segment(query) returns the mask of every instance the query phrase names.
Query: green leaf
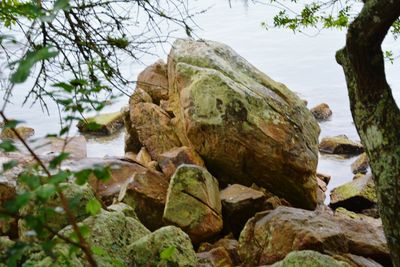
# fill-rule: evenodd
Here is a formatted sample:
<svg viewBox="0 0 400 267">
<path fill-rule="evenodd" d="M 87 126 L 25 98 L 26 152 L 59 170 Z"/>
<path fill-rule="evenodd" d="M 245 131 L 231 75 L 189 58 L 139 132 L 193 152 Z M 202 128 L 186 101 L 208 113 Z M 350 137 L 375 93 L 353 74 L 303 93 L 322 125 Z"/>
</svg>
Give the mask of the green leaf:
<svg viewBox="0 0 400 267">
<path fill-rule="evenodd" d="M 8 120 L 4 125 L 3 127 L 4 129 L 9 128 L 16 128 L 17 125 L 21 123 L 22 123 L 22 121 L 16 120 Z"/>
<path fill-rule="evenodd" d="M 27 173 L 23 173 L 19 175 L 18 180 L 20 183 L 24 183 L 24 184 L 28 185 L 28 187 L 32 190 L 34 190 L 41 185 L 41 181 L 39 176 L 34 175 Z"/>
<path fill-rule="evenodd" d="M 4 140 L 4 141 L 0 143 L 0 149 L 4 151 L 5 152 L 10 152 L 17 151 L 17 149 L 14 145 L 11 140 Z"/>
<path fill-rule="evenodd" d="M 90 199 L 86 205 L 86 211 L 92 215 L 95 215 L 100 212 L 102 206 L 101 205 L 99 201 L 96 198 Z"/>
<path fill-rule="evenodd" d="M 12 83 L 21 83 L 25 82 L 29 75 L 32 67 L 38 62 L 40 61 L 49 59 L 57 56 L 58 55 L 58 51 L 54 51 L 52 48 L 48 47 L 44 47 L 36 51 L 28 51 L 22 60 L 19 61 L 19 64 L 17 70 L 12 74 L 11 79 L 10 79 Z"/>
<path fill-rule="evenodd" d="M 94 170 L 93 168 L 93 172 L 97 178 L 98 179 L 102 181 L 104 181 L 108 180 L 111 176 L 110 171 L 108 166 L 97 166 Z"/>
<path fill-rule="evenodd" d="M 99 256 L 103 256 L 107 254 L 107 252 L 103 249 L 100 247 L 96 246 L 92 246 L 91 249 L 92 253 L 95 255 Z"/>
<path fill-rule="evenodd" d="M 36 189 L 35 192 L 38 197 L 45 200 L 49 198 L 56 193 L 56 189 L 54 185 L 52 184 L 44 184 Z"/>
<path fill-rule="evenodd" d="M 93 121 L 86 123 L 86 128 L 91 131 L 96 131 L 102 128 L 102 125 L 99 124 Z"/>
<path fill-rule="evenodd" d="M 61 153 L 50 161 L 49 166 L 52 169 L 54 169 L 58 167 L 62 162 L 63 161 L 68 158 L 68 157 L 70 154 L 66 152 L 63 152 Z"/>
<path fill-rule="evenodd" d="M 176 247 L 172 246 L 166 248 L 161 251 L 160 256 L 161 260 L 170 260 L 172 256 L 175 252 L 176 251 Z"/>
<path fill-rule="evenodd" d="M 18 165 L 18 161 L 14 160 L 11 160 L 5 163 L 3 163 L 3 171 L 6 171 L 11 169 Z"/>
<path fill-rule="evenodd" d="M 75 173 L 74 175 L 76 178 L 75 183 L 79 185 L 83 185 L 88 181 L 89 177 L 92 172 L 92 170 L 90 169 L 85 169 Z"/>
<path fill-rule="evenodd" d="M 32 193 L 30 192 L 25 192 L 20 194 L 14 199 L 9 201 L 8 200 L 5 204 L 6 209 L 11 212 L 17 212 L 17 211 L 28 203 L 32 196 Z"/>
<path fill-rule="evenodd" d="M 70 173 L 66 171 L 61 171 L 53 175 L 52 176 L 49 182 L 51 184 L 55 185 L 65 181 L 70 177 Z"/>
<path fill-rule="evenodd" d="M 69 0 L 57 0 L 54 5 L 54 8 L 52 8 L 56 11 L 61 10 L 67 10 L 69 6 Z"/>
</svg>

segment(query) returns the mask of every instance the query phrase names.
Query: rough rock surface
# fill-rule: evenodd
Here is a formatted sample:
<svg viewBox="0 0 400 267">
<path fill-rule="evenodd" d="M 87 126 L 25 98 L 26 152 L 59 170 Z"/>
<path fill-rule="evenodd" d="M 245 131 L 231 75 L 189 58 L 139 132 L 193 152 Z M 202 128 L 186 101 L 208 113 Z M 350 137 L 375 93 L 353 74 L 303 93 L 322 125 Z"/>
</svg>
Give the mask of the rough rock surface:
<svg viewBox="0 0 400 267">
<path fill-rule="evenodd" d="M 362 174 L 366 174 L 368 170 L 369 166 L 369 162 L 367 154 L 364 151 L 351 165 L 351 167 L 353 174 L 362 173 Z"/>
<path fill-rule="evenodd" d="M 197 267 L 231 267 L 235 266 L 232 261 L 228 253 L 225 248 L 221 247 L 217 247 L 210 250 L 206 252 L 197 253 L 198 263 Z"/>
<path fill-rule="evenodd" d="M 180 166 L 172 177 L 169 185 L 166 204 L 163 217 L 166 222 L 178 226 L 186 232 L 194 243 L 198 243 L 211 237 L 222 230 L 222 226 L 221 203 L 219 194 L 218 181 L 204 168 L 194 165 L 187 165 L 185 164 Z"/>
<path fill-rule="evenodd" d="M 219 240 L 213 244 L 207 243 L 203 243 L 199 246 L 198 253 L 206 252 L 219 247 L 224 248 L 229 254 L 229 256 L 234 266 L 240 266 L 241 264 L 240 258 L 238 254 L 238 241 L 234 239 L 232 235 L 229 235 Z"/>
<path fill-rule="evenodd" d="M 331 154 L 357 155 L 363 153 L 364 151 L 362 144 L 353 141 L 348 138 L 347 136 L 343 135 L 337 135 L 339 136 L 330 137 L 326 137 L 322 139 L 319 145 L 319 151 L 324 153 Z"/>
<path fill-rule="evenodd" d="M 153 266 L 166 267 L 170 266 L 183 267 L 193 267 L 197 266 L 197 259 L 188 235 L 178 228 L 173 226 L 167 226 L 162 228 L 161 228 L 154 232 L 145 236 L 131 244 L 128 248 L 132 257 L 132 263 L 128 266 Z"/>
<path fill-rule="evenodd" d="M 183 146 L 183 147 L 174 148 L 161 154 L 159 158 L 159 164 L 162 170 L 166 177 L 171 177 L 179 166 L 183 164 L 190 164 L 205 167 L 204 162 L 200 156 L 190 147 Z"/>
<path fill-rule="evenodd" d="M 239 253 L 243 262 L 243 266 L 256 266 L 266 264 L 271 264 L 284 259 L 286 255 L 292 251 L 299 250 L 315 250 L 325 253 L 333 253 L 337 254 L 350 253 L 372 259 L 386 266 L 390 263 L 390 259 L 389 252 L 381 225 L 372 223 L 368 220 L 358 219 L 353 219 L 343 215 L 334 215 L 325 210 L 315 211 L 309 211 L 286 207 L 281 206 L 272 211 L 263 212 L 259 213 L 254 217 L 248 221 L 240 236 L 239 243 Z"/>
<path fill-rule="evenodd" d="M 157 160 L 161 154 L 175 147 L 180 147 L 181 144 L 171 124 L 171 119 L 168 114 L 157 105 L 150 103 L 139 103 L 130 108 L 130 118 L 137 132 L 140 141 L 147 149 L 153 159 Z"/>
<path fill-rule="evenodd" d="M 328 104 L 324 103 L 323 103 L 321 104 L 320 104 L 311 109 L 310 110 L 316 120 L 320 121 L 324 121 L 329 119 L 331 117 L 332 113 L 332 112 Z"/>
<path fill-rule="evenodd" d="M 137 88 L 141 88 L 150 95 L 152 99 L 155 104 L 159 104 L 161 100 L 168 100 L 168 82 L 167 67 L 166 63 L 162 60 L 158 60 L 153 64 L 149 66 L 139 74 L 137 81 Z"/>
<path fill-rule="evenodd" d="M 80 132 L 101 135 L 110 135 L 116 132 L 124 126 L 123 112 L 119 111 L 117 112 L 101 114 L 97 116 L 91 117 L 79 122 L 77 126 Z M 92 127 L 93 124 L 97 124 L 99 126 Z"/>
<path fill-rule="evenodd" d="M 240 233 L 248 219 L 254 216 L 257 212 L 262 211 L 265 206 L 264 203 L 266 201 L 266 197 L 264 193 L 260 191 L 244 186 L 237 184 L 229 186 L 220 192 L 220 194 L 222 205 L 222 212 L 224 220 L 224 232 L 232 232 L 235 236 L 239 236 Z"/>
<path fill-rule="evenodd" d="M 297 266 L 318 267 L 352 267 L 351 265 L 345 262 L 337 260 L 330 256 L 319 253 L 315 251 L 307 250 L 303 250 L 301 251 L 294 251 L 288 254 L 283 260 L 272 265 L 271 267 L 292 267 Z"/>
<path fill-rule="evenodd" d="M 35 132 L 33 128 L 22 126 L 18 126 L 20 127 L 16 127 L 15 129 L 20 136 L 25 140 L 34 135 Z M 0 139 L 6 139 L 17 140 L 18 138 L 17 136 L 12 129 L 8 128 L 6 128 L 2 130 L 0 134 Z"/>
<path fill-rule="evenodd" d="M 377 202 L 377 198 L 373 178 L 371 174 L 369 175 L 365 175 L 349 182 L 345 184 L 333 189 L 330 196 L 331 200 L 330 206 L 333 208 L 342 207 L 348 210 L 356 212 L 360 212 L 365 209 L 369 209 L 375 206 Z"/>
<path fill-rule="evenodd" d="M 317 148 L 319 127 L 311 113 L 297 96 L 284 85 L 275 81 L 254 67 L 226 45 L 210 41 L 199 41 L 179 39 L 174 43 L 168 59 L 169 99 L 177 124 L 176 130 L 182 144 L 193 147 L 205 161 L 208 168 L 223 184 L 236 183 L 250 185 L 254 182 L 275 194 L 287 198 L 294 206 L 312 209 L 316 204 L 316 187 L 315 171 L 317 163 Z"/>
</svg>

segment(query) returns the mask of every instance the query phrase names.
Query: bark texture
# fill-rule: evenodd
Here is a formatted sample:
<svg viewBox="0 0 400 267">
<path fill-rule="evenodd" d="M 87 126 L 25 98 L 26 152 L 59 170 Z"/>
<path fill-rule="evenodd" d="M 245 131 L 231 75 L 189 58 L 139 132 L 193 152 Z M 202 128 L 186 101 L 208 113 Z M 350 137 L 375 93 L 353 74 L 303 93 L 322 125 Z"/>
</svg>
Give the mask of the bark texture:
<svg viewBox="0 0 400 267">
<path fill-rule="evenodd" d="M 400 17 L 400 0 L 366 0 L 362 10 L 358 16 L 349 27 L 345 47 L 337 53 L 337 61 L 343 67 L 347 83 L 352 114 L 356 126 L 369 158 L 372 171 L 374 175 L 379 203 L 379 208 L 393 263 L 396 267 L 400 266 L 400 129 L 400 112 L 392 95 L 391 89 L 386 80 L 383 54 L 381 45 L 393 22 Z"/>
</svg>

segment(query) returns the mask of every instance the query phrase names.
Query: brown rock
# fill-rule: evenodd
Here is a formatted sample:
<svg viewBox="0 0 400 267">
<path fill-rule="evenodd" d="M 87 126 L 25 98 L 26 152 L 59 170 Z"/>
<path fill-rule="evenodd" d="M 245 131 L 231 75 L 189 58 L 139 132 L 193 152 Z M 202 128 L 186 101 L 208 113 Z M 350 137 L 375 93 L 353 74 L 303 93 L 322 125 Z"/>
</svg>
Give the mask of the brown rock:
<svg viewBox="0 0 400 267">
<path fill-rule="evenodd" d="M 330 108 L 327 103 L 323 103 L 321 104 L 320 104 L 311 109 L 310 110 L 316 120 L 320 121 L 324 121 L 329 119 L 331 117 L 332 113 L 331 109 Z"/>
<path fill-rule="evenodd" d="M 223 248 L 228 252 L 234 266 L 240 266 L 241 264 L 240 258 L 238 252 L 238 241 L 234 239 L 232 235 L 229 235 L 219 240 L 213 244 L 207 243 L 202 243 L 199 247 L 198 252 L 206 252 L 211 250 L 215 248 L 221 247 Z"/>
<path fill-rule="evenodd" d="M 214 248 L 209 251 L 205 252 L 197 253 L 198 262 L 197 266 L 200 267 L 233 267 L 234 265 L 232 261 L 228 252 L 222 247 L 216 247 L 218 248 Z"/>
<path fill-rule="evenodd" d="M 167 66 L 163 60 L 159 60 L 148 67 L 143 71 L 139 74 L 137 81 L 137 87 L 141 88 L 150 95 L 154 102 L 152 103 L 159 104 L 161 100 L 168 100 L 168 83 Z"/>
<path fill-rule="evenodd" d="M 326 137 L 322 139 L 319 145 L 319 151 L 324 153 L 333 154 L 356 155 L 363 153 L 364 151 L 362 144 L 353 141 L 349 139 L 348 138 L 347 136 L 343 135 L 338 135 L 340 136 L 330 137 Z"/>
<path fill-rule="evenodd" d="M 353 267 L 383 267 L 382 265 L 371 259 L 360 256 L 347 253 L 348 254 L 338 255 L 333 256 L 338 259 L 348 263 Z"/>
<path fill-rule="evenodd" d="M 75 160 L 79 159 L 83 159 L 87 157 L 87 149 L 86 138 L 81 135 L 71 137 L 66 140 L 66 139 L 54 137 L 46 138 L 35 141 L 31 146 L 35 148 L 35 152 L 41 157 L 47 158 L 52 157 L 57 155 L 63 151 L 69 153 L 69 159 L 73 159 Z M 25 154 L 28 152 L 24 150 Z"/>
<path fill-rule="evenodd" d="M 109 166 L 111 176 L 109 180 L 103 182 L 98 180 L 93 176 L 89 182 L 95 190 L 96 194 L 100 196 L 106 204 L 110 204 L 116 200 L 124 202 L 133 207 L 140 221 L 148 228 L 152 230 L 157 229 L 163 225 L 162 220 L 162 216 L 164 208 L 168 186 L 168 180 L 160 173 L 149 169 L 141 165 L 115 159 L 86 159 L 86 160 L 72 163 L 64 168 L 72 168 L 76 170 L 89 168 L 98 165 L 105 166 Z"/>
<path fill-rule="evenodd" d="M 182 146 L 184 147 L 180 147 L 174 148 L 168 151 L 161 154 L 158 159 L 160 167 L 165 175 L 167 177 L 171 177 L 179 166 L 183 164 L 191 164 L 203 167 L 205 166 L 203 161 L 199 155 L 190 147 Z"/>
<path fill-rule="evenodd" d="M 232 232 L 235 236 L 239 236 L 240 233 L 248 219 L 254 216 L 256 212 L 260 211 L 264 209 L 264 204 L 266 197 L 263 192 L 258 191 L 248 187 L 243 186 L 238 184 L 233 185 L 229 186 L 220 192 L 220 194 L 222 205 L 222 212 L 224 220 L 224 229 L 227 233 Z"/>
<path fill-rule="evenodd" d="M 326 185 L 328 185 L 331 179 L 331 175 L 330 175 L 323 173 L 317 173 L 317 178 L 321 179 L 324 183 L 325 182 Z"/>
<path fill-rule="evenodd" d="M 15 129 L 20 136 L 25 140 L 34 135 L 35 132 L 33 128 L 22 126 L 18 126 L 20 127 L 16 127 Z M 12 129 L 8 128 L 6 128 L 2 130 L 0 134 L 0 139 L 5 139 L 18 140 L 18 138 L 17 136 Z"/>
<path fill-rule="evenodd" d="M 170 117 L 173 118 L 174 116 L 173 111 L 170 105 L 169 101 L 163 100 L 161 100 L 160 103 L 160 107 L 167 112 Z"/>
<path fill-rule="evenodd" d="M 185 164 L 178 167 L 170 182 L 163 218 L 166 222 L 177 226 L 186 232 L 190 237 L 193 243 L 198 243 L 207 239 L 219 233 L 222 229 L 221 203 L 219 194 L 218 181 L 204 168 L 194 165 L 187 165 Z"/>
<path fill-rule="evenodd" d="M 274 263 L 283 259 L 289 252 L 299 250 L 315 250 L 329 254 L 333 253 L 338 254 L 350 253 L 372 259 L 386 266 L 390 263 L 390 256 L 381 224 L 373 224 L 366 220 L 360 219 L 353 219 L 346 216 L 336 216 L 325 210 L 309 211 L 281 206 L 272 211 L 268 211 L 259 213 L 253 218 L 249 220 L 240 236 L 239 243 L 239 254 L 243 262 L 243 266 L 255 266 Z"/>
<path fill-rule="evenodd" d="M 369 162 L 367 154 L 364 151 L 351 165 L 351 167 L 353 174 L 362 173 L 362 174 L 366 174 L 368 170 L 369 166 Z"/>
<path fill-rule="evenodd" d="M 130 118 L 137 131 L 140 142 L 145 146 L 153 159 L 157 160 L 161 154 L 175 147 L 180 147 L 181 143 L 175 133 L 173 128 L 170 123 L 170 116 L 158 106 L 150 103 L 139 103 L 130 109 Z"/>
<path fill-rule="evenodd" d="M 149 166 L 148 165 L 152 160 L 151 156 L 150 155 L 145 147 L 142 147 L 136 157 L 136 161 L 145 166 Z"/>
</svg>

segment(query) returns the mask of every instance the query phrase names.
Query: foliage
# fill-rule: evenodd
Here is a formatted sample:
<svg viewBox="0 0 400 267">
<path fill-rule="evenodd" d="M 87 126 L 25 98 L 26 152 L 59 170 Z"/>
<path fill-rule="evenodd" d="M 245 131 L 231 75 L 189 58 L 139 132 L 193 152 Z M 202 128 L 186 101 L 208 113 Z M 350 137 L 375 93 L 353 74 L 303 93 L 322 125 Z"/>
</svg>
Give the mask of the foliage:
<svg viewBox="0 0 400 267">
<path fill-rule="evenodd" d="M 62 152 L 49 160 L 40 158 L 15 129 L 21 122 L 9 119 L 6 115 L 6 108 L 12 96 L 15 85 L 29 81 L 33 84 L 26 96 L 25 102 L 31 99 L 46 107 L 49 99 L 55 101 L 60 111 L 61 130 L 55 135 L 65 139 L 64 149 L 69 141 L 69 129 L 77 120 L 82 120 L 87 112 L 101 110 L 114 98 L 125 92 L 126 86 L 133 81 L 126 78 L 120 68 L 121 61 L 127 58 L 138 61 L 143 53 L 149 53 L 149 49 L 168 40 L 169 34 L 162 25 L 173 24 L 184 28 L 189 35 L 192 29 L 189 23 L 193 14 L 187 13 L 186 2 L 182 0 L 162 1 L 134 0 L 113 0 L 109 1 L 95 0 L 85 1 L 81 0 L 31 1 L 5 0 L 0 2 L 0 55 L 4 68 L 0 70 L 0 79 L 5 90 L 0 114 L 4 122 L 3 128 L 10 128 L 18 138 L 23 147 L 29 151 L 34 160 L 28 163 L 12 160 L 3 164 L 0 175 L 8 176 L 15 168 L 24 167 L 17 177 L 17 193 L 15 197 L 0 204 L 0 232 L 3 225 L 23 224 L 26 230 L 24 234 L 14 238 L 14 243 L 3 256 L 0 252 L 0 262 L 4 262 L 9 266 L 21 265 L 32 251 L 40 251 L 54 259 L 65 258 L 65 254 L 54 248 L 61 242 L 67 244 L 71 255 L 79 251 L 91 266 L 97 266 L 96 255 L 104 256 L 105 252 L 99 248 L 90 246 L 86 240 L 90 229 L 86 225 L 78 225 L 82 211 L 92 216 L 98 214 L 103 206 L 102 201 L 93 195 L 87 202 L 83 210 L 78 206 L 83 196 L 79 194 L 71 196 L 68 192 L 70 185 L 74 183 L 78 188 L 87 184 L 90 176 L 105 181 L 110 178 L 109 167 L 99 166 L 74 172 L 62 168 L 63 162 L 69 158 L 69 153 Z M 2 140 L 0 144 L 0 153 L 16 153 L 19 146 L 9 140 Z M 68 235 L 60 234 L 56 220 L 65 217 L 67 224 L 71 225 L 73 231 Z M 68 264 L 72 257 L 67 257 L 64 261 Z M 167 250 L 165 257 L 173 252 Z M 114 92 L 119 89 L 119 95 Z"/>
</svg>

